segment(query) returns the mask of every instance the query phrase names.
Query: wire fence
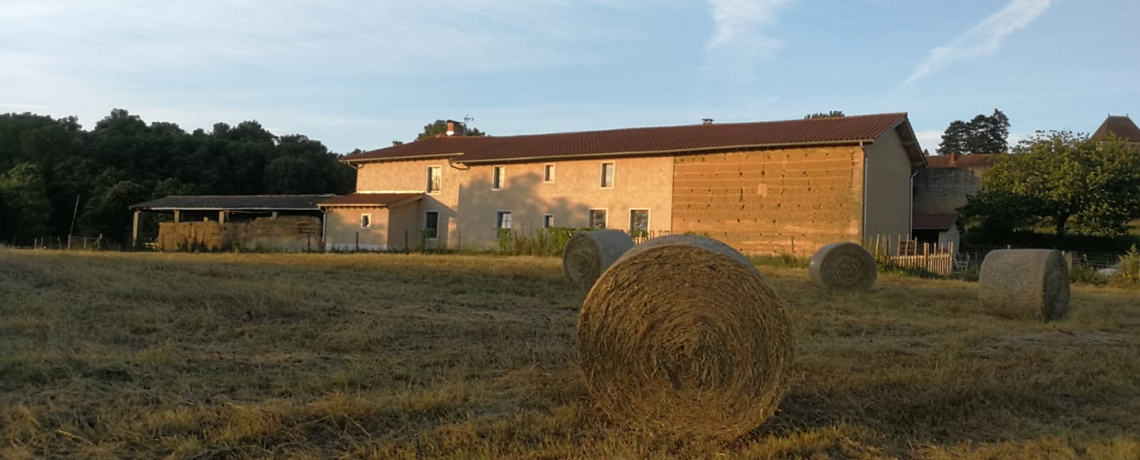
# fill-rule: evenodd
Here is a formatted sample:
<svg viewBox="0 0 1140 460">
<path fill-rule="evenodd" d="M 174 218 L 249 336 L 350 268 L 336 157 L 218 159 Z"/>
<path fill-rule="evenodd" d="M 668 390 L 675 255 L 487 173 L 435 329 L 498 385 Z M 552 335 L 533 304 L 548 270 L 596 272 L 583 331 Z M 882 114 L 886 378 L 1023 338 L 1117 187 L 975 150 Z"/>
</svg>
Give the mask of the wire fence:
<svg viewBox="0 0 1140 460">
<path fill-rule="evenodd" d="M 1120 263 L 1122 254 L 1108 253 L 1097 253 L 1070 251 L 1061 251 L 1071 268 L 1077 267 L 1098 270 L 1113 267 Z M 1009 246 L 978 246 L 973 245 L 963 247 L 963 258 L 968 260 L 967 267 L 963 270 L 980 270 L 980 266 L 990 251 L 1006 249 L 1034 249 Z"/>
<path fill-rule="evenodd" d="M 34 238 L 32 248 L 43 250 L 73 250 L 86 251 L 119 250 L 118 245 L 110 246 L 101 235 L 97 237 L 83 237 L 79 236 Z"/>
</svg>

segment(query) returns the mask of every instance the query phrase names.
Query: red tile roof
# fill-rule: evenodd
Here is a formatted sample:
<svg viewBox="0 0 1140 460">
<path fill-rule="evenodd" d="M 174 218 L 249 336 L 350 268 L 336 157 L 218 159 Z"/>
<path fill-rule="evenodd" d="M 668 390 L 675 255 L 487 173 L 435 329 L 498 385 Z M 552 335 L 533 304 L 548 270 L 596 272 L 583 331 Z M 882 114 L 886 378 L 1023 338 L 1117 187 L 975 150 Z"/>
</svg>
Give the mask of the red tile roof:
<svg viewBox="0 0 1140 460">
<path fill-rule="evenodd" d="M 336 195 L 317 195 L 228 195 L 224 196 L 210 195 L 186 196 L 170 196 L 128 206 L 132 209 L 160 211 L 167 210 L 216 210 L 239 211 L 276 211 L 280 210 L 299 211 L 319 211 L 317 203 L 335 196 Z"/>
<path fill-rule="evenodd" d="M 913 214 L 912 230 L 948 230 L 953 227 L 956 223 L 958 216 L 957 214 Z"/>
<path fill-rule="evenodd" d="M 1094 134 L 1091 139 L 1098 141 L 1102 141 L 1107 140 L 1110 133 L 1115 135 L 1128 142 L 1140 142 L 1140 129 L 1128 116 L 1111 116 L 1110 114 Z"/>
<path fill-rule="evenodd" d="M 992 166 L 993 155 L 1004 155 L 1002 154 L 969 154 L 967 155 L 957 155 L 955 159 L 950 155 L 936 155 L 926 156 L 926 163 L 929 168 L 987 168 Z"/>
<path fill-rule="evenodd" d="M 423 198 L 423 193 L 354 193 L 321 201 L 316 205 L 323 207 L 356 206 L 379 207 L 396 207 L 417 201 Z"/>
<path fill-rule="evenodd" d="M 614 130 L 513 136 L 469 137 L 437 137 L 348 156 L 345 161 L 376 161 L 431 157 L 456 156 L 461 163 L 552 158 L 646 154 L 664 154 L 737 148 L 757 148 L 802 145 L 834 145 L 873 141 L 889 130 L 905 122 L 908 128 L 908 137 L 913 137 L 905 112 L 885 114 L 783 121 L 621 129 Z M 922 162 L 919 154 L 914 161 Z"/>
</svg>

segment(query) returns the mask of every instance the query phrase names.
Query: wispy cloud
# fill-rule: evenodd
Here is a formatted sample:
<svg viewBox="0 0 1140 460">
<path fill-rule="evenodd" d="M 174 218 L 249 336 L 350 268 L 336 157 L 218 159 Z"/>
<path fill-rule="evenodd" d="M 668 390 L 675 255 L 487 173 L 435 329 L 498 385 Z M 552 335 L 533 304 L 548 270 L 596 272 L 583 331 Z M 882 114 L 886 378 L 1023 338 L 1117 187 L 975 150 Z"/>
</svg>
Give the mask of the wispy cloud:
<svg viewBox="0 0 1140 460">
<path fill-rule="evenodd" d="M 947 45 L 932 49 L 927 57 L 905 81 L 903 85 L 908 85 L 924 76 L 943 68 L 951 62 L 993 54 L 998 50 L 1005 37 L 1029 25 L 1046 11 L 1056 0 L 1013 0 L 1002 9 L 984 20 Z"/>
<path fill-rule="evenodd" d="M 707 0 L 710 6 L 714 24 L 714 32 L 706 47 L 709 53 L 723 53 L 727 56 L 732 56 L 743 64 L 750 64 L 760 59 L 769 57 L 782 47 L 783 41 L 766 33 L 765 29 L 776 23 L 777 12 L 791 0 Z"/>
</svg>

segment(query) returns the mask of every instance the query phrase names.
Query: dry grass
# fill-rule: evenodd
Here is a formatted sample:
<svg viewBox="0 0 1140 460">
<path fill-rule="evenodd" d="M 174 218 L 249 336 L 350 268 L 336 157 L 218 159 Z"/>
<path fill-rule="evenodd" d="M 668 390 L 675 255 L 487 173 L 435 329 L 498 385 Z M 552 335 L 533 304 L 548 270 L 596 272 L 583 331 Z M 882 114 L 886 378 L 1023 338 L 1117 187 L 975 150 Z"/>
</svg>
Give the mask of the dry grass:
<svg viewBox="0 0 1140 460">
<path fill-rule="evenodd" d="M 999 319 L 976 314 L 974 286 L 963 282 L 908 279 L 885 273 L 870 293 L 830 294 L 811 286 L 804 269 L 764 269 L 788 304 L 798 344 L 794 387 L 773 419 L 743 440 L 727 445 L 684 439 L 650 438 L 612 426 L 591 404 L 573 361 L 575 319 L 583 294 L 562 279 L 557 258 L 375 255 L 244 255 L 77 254 L 0 251 L 0 459 L 65 458 L 545 458 L 1076 459 L 1133 460 L 1140 457 L 1140 304 L 1136 291 L 1075 287 L 1070 320 L 1053 324 Z"/>
</svg>

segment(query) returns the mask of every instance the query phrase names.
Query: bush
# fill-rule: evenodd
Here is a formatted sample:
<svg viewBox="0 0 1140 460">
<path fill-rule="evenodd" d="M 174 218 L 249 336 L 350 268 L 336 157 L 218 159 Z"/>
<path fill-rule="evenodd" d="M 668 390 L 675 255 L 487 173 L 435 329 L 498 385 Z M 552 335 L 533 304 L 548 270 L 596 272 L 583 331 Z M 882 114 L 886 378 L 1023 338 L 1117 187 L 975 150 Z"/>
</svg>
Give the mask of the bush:
<svg viewBox="0 0 1140 460">
<path fill-rule="evenodd" d="M 1107 278 L 1097 272 L 1097 270 L 1086 265 L 1073 265 L 1070 270 L 1070 280 L 1074 283 L 1080 283 L 1094 285 L 1102 285 L 1107 284 L 1108 280 Z"/>
<path fill-rule="evenodd" d="M 547 229 L 537 229 L 530 235 L 517 234 L 508 229 L 498 229 L 498 252 L 509 255 L 557 256 L 561 254 L 571 236 L 580 231 L 589 231 L 589 228 L 558 227 L 552 227 Z"/>
<path fill-rule="evenodd" d="M 1119 266 L 1118 272 L 1110 278 L 1112 284 L 1120 286 L 1131 287 L 1140 286 L 1140 251 L 1134 244 L 1128 252 L 1121 256 Z"/>
</svg>

